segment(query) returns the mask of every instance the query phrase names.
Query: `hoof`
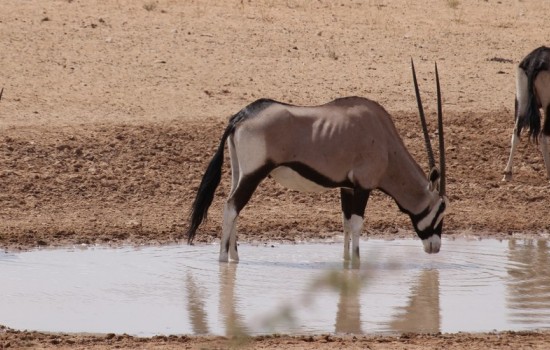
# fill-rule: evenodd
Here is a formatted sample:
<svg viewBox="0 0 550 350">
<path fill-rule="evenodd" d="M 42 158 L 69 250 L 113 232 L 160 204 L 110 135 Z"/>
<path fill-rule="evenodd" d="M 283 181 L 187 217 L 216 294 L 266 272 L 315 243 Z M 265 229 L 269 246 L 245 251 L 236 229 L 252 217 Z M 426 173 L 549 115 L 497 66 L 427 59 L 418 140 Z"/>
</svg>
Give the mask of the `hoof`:
<svg viewBox="0 0 550 350">
<path fill-rule="evenodd" d="M 512 181 L 513 175 L 512 177 L 512 172 L 505 172 L 503 177 L 502 180 L 503 182 L 507 182 Z"/>
</svg>

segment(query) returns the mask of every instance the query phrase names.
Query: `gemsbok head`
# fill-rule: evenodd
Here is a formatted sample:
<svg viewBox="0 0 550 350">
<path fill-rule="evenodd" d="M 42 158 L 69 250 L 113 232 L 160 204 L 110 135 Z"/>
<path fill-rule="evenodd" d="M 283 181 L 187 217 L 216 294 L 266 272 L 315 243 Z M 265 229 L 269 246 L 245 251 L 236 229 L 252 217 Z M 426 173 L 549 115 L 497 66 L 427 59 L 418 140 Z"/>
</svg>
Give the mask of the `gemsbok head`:
<svg viewBox="0 0 550 350">
<path fill-rule="evenodd" d="M 187 232 L 188 244 L 192 243 L 199 226 L 206 217 L 217 187 L 221 179 L 224 147 L 228 143 L 232 174 L 231 189 L 224 208 L 219 262 L 238 261 L 236 224 L 237 218 L 262 180 L 270 176 L 285 187 L 301 191 L 322 191 L 333 188 L 340 188 L 344 235 L 344 260 L 350 261 L 350 240 L 352 246 L 351 261 L 359 263 L 359 240 L 363 224 L 365 210 L 371 191 L 379 189 L 393 198 L 401 211 L 409 214 L 415 231 L 422 241 L 426 253 L 436 253 L 440 250 L 443 219 L 447 203 L 445 192 L 445 161 L 442 118 L 441 97 L 437 67 L 435 66 L 438 108 L 440 171 L 435 165 L 418 88 L 414 65 L 411 59 L 415 90 L 429 158 L 430 173 L 427 177 L 408 151 L 399 135 L 389 114 L 381 105 L 369 99 L 358 97 L 340 98 L 320 106 L 295 106 L 267 99 L 260 99 L 247 106 L 231 117 L 215 153 L 206 170 L 191 208 L 190 221 Z"/>
<path fill-rule="evenodd" d="M 516 151 L 523 128 L 528 128 L 528 137 L 536 143 L 540 137 L 540 145 L 547 173 L 547 176 L 550 180 L 550 156 L 549 152 L 550 132 L 550 48 L 541 46 L 528 54 L 519 64 L 517 68 L 516 79 L 515 115 L 515 126 L 512 133 L 510 154 L 504 172 L 503 181 L 511 181 L 513 176 L 513 158 Z M 544 124 L 541 131 L 541 107 L 545 112 Z"/>
</svg>

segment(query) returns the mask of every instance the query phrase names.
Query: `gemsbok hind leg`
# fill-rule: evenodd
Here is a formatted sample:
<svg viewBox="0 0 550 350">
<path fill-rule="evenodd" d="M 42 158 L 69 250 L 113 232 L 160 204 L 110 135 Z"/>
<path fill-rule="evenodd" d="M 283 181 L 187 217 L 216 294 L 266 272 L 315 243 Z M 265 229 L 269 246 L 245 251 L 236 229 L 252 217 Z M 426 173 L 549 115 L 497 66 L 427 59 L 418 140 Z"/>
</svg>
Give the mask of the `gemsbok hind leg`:
<svg viewBox="0 0 550 350">
<path fill-rule="evenodd" d="M 550 117 L 550 71 L 540 71 L 535 81 L 535 89 L 540 105 L 544 111 L 544 122 L 541 137 L 541 149 L 547 173 L 547 178 L 550 180 Z"/>
<path fill-rule="evenodd" d="M 237 188 L 240 175 L 238 160 L 233 138 L 229 137 L 228 142 L 228 146 L 230 158 L 232 175 L 231 180 L 231 187 L 229 196 L 224 206 L 223 214 L 222 233 L 219 260 L 221 262 L 227 262 L 229 257 L 229 252 L 231 249 L 231 258 L 236 261 L 239 261 L 236 245 L 236 228 L 237 212 L 234 203 L 230 201 Z M 231 237 L 235 237 L 234 242 L 230 242 Z M 235 247 L 230 249 L 233 245 Z"/>
<path fill-rule="evenodd" d="M 370 191 L 359 188 L 352 189 L 342 188 L 341 191 L 341 202 L 343 215 L 344 237 L 344 261 L 347 262 L 351 259 L 352 266 L 355 268 L 359 267 L 360 258 L 359 243 L 361 233 L 364 220 L 364 214 L 370 193 Z M 351 242 L 351 255 L 350 252 L 350 240 Z"/>
<path fill-rule="evenodd" d="M 541 152 L 542 152 L 545 165 L 547 173 L 547 179 L 550 179 L 550 119 L 549 121 L 550 115 L 550 101 L 548 101 L 548 105 L 546 105 L 545 110 L 545 119 L 543 128 L 541 136 L 540 135 L 541 141 Z"/>
<path fill-rule="evenodd" d="M 236 227 L 238 216 L 241 211 L 250 199 L 253 193 L 259 184 L 269 173 L 273 168 L 265 166 L 249 174 L 240 176 L 235 186 L 233 187 L 224 207 L 222 230 L 222 236 L 220 246 L 219 262 L 228 262 L 229 257 L 236 262 L 239 260 L 237 246 L 237 238 Z"/>
<path fill-rule="evenodd" d="M 519 125 L 526 116 L 528 104 L 528 79 L 524 70 L 518 67 L 517 69 L 516 82 L 515 116 L 515 126 L 513 132 L 512 132 L 510 153 L 507 164 L 504 171 L 504 175 L 502 181 L 511 181 L 513 177 L 513 158 L 519 143 L 519 134 L 518 136 Z"/>
</svg>

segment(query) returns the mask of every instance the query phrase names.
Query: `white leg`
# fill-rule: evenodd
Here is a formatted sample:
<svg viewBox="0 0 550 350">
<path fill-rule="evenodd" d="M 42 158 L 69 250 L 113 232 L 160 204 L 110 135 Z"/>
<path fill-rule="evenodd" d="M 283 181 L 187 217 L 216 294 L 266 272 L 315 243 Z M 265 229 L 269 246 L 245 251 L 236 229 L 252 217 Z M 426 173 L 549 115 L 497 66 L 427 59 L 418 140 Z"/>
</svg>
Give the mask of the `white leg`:
<svg viewBox="0 0 550 350">
<path fill-rule="evenodd" d="M 513 176 L 513 158 L 517 148 L 519 142 L 519 138 L 516 131 L 515 127 L 514 130 L 512 134 L 511 143 L 511 148 L 510 153 L 507 164 L 504 171 L 504 175 L 502 181 L 511 181 Z"/>
<path fill-rule="evenodd" d="M 231 169 L 232 175 L 231 185 L 230 196 L 233 195 L 234 192 L 237 187 L 240 175 L 240 171 L 238 161 L 238 159 L 234 143 L 232 137 L 230 137 L 229 140 L 228 145 L 231 165 Z"/>
<path fill-rule="evenodd" d="M 359 247 L 359 241 L 363 224 L 363 217 L 353 214 L 349 220 L 350 228 L 352 235 L 352 267 L 357 268 L 359 267 L 360 260 Z"/>
<path fill-rule="evenodd" d="M 220 248 L 220 261 L 228 262 L 228 250 L 229 252 L 229 256 L 232 260 L 237 261 L 239 260 L 237 249 L 236 234 L 236 227 L 237 215 L 234 206 L 229 207 L 229 204 L 226 203 L 224 210 L 224 218 L 221 247 Z M 229 140 L 228 145 L 230 156 L 232 177 L 231 188 L 229 198 L 233 195 L 239 181 L 240 172 L 236 150 L 232 137 L 230 137 Z M 229 245 L 229 249 L 226 246 Z"/>
<path fill-rule="evenodd" d="M 236 235 L 235 231 L 237 218 L 237 213 L 233 205 L 227 202 L 224 207 L 224 211 L 222 229 L 222 236 L 220 244 L 220 249 L 219 262 L 228 262 L 229 255 L 229 251 L 235 249 L 235 252 L 231 252 L 231 259 L 238 261 L 238 256 L 236 252 L 236 248 L 230 248 L 230 244 L 236 244 Z"/>
<path fill-rule="evenodd" d="M 344 261 L 349 261 L 350 259 L 350 242 L 351 244 L 350 235 L 350 221 L 346 219 L 345 215 L 343 213 L 343 221 L 344 241 L 344 251 L 343 258 L 344 256 Z"/>
<path fill-rule="evenodd" d="M 236 218 L 234 223 L 233 226 L 230 236 L 229 243 L 229 253 L 230 257 L 233 261 L 238 262 L 239 260 L 238 252 L 237 248 L 237 244 L 236 223 Z"/>
</svg>

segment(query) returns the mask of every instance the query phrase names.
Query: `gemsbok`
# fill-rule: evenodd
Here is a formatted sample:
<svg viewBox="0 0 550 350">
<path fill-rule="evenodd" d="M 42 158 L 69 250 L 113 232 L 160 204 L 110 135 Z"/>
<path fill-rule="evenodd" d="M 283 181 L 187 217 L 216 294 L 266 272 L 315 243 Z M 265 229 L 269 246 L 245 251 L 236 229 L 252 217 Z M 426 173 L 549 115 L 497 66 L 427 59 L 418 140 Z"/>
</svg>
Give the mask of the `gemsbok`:
<svg viewBox="0 0 550 350">
<path fill-rule="evenodd" d="M 426 253 L 436 253 L 440 250 L 443 219 L 447 203 L 445 192 L 445 161 L 440 88 L 436 64 L 435 68 L 438 108 L 440 170 L 436 168 L 421 101 L 413 62 L 411 61 L 416 96 L 429 158 L 430 172 L 428 178 L 408 151 L 399 135 L 389 114 L 381 105 L 369 99 L 358 97 L 340 98 L 320 106 L 295 106 L 267 99 L 260 99 L 250 104 L 231 117 L 217 149 L 204 174 L 191 210 L 189 227 L 187 231 L 188 243 L 192 243 L 198 228 L 205 218 L 221 179 L 224 149 L 224 144 L 228 144 L 232 172 L 231 191 L 224 205 L 221 243 L 219 257 L 219 262 L 238 261 L 236 223 L 239 214 L 263 179 L 270 176 L 285 187 L 301 191 L 321 191 L 333 188 L 340 188 L 344 238 L 344 261 L 350 261 L 350 234 L 352 250 L 351 262 L 359 263 L 359 240 L 363 224 L 365 210 L 371 191 L 379 189 L 393 198 L 401 211 L 409 214 L 415 231 L 422 241 Z"/>
<path fill-rule="evenodd" d="M 515 125 L 511 139 L 511 149 L 507 164 L 504 171 L 503 181 L 511 181 L 513 176 L 513 158 L 517 148 L 522 129 L 528 127 L 528 137 L 536 143 L 540 139 L 540 146 L 547 172 L 547 176 L 550 180 L 550 156 L 549 152 L 550 132 L 550 48 L 541 46 L 528 54 L 519 64 L 517 68 L 516 79 L 515 115 Z M 541 118 L 540 107 L 545 111 L 544 123 L 541 135 Z"/>
</svg>

